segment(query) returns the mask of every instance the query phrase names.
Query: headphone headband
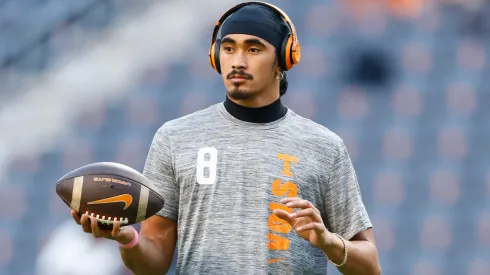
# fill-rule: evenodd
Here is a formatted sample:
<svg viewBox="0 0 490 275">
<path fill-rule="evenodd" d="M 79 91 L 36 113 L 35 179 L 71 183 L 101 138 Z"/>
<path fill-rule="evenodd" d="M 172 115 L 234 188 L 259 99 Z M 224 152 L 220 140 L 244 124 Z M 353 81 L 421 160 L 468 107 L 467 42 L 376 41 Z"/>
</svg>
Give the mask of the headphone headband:
<svg viewBox="0 0 490 275">
<path fill-rule="evenodd" d="M 247 2 L 241 3 L 237 5 L 230 9 L 222 15 L 215 25 L 213 32 L 212 39 L 211 43 L 214 43 L 217 37 L 218 31 L 221 26 L 223 23 L 230 15 L 246 5 L 255 4 L 264 6 L 270 8 L 279 14 L 284 20 L 287 24 L 288 25 L 290 30 L 291 30 L 291 34 L 295 37 L 292 39 L 297 39 L 296 32 L 294 25 L 286 13 L 276 6 L 273 5 L 265 2 L 257 1 L 251 1 Z"/>
<path fill-rule="evenodd" d="M 300 48 L 295 27 L 291 20 L 286 13 L 279 8 L 274 5 L 265 2 L 257 1 L 249 1 L 237 5 L 230 9 L 222 15 L 215 25 L 212 36 L 211 45 L 209 56 L 210 62 L 212 67 L 216 69 L 220 72 L 219 66 L 217 58 L 214 58 L 215 51 L 220 50 L 215 47 L 215 43 L 218 37 L 218 33 L 220 28 L 224 22 L 231 14 L 235 12 L 239 9 L 247 5 L 254 4 L 261 5 L 269 8 L 273 10 L 280 15 L 288 26 L 290 30 L 290 41 L 283 47 L 286 49 L 277 49 L 284 53 L 283 59 L 285 64 L 284 70 L 288 70 L 300 61 Z"/>
</svg>

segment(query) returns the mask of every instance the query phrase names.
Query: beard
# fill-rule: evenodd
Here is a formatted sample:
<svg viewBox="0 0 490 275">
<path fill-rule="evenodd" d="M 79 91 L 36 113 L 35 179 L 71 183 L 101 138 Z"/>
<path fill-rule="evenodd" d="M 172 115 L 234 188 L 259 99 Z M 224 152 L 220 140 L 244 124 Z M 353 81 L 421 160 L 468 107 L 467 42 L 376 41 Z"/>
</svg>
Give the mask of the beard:
<svg viewBox="0 0 490 275">
<path fill-rule="evenodd" d="M 238 100 L 246 100 L 251 98 L 254 97 L 255 93 L 248 91 L 242 90 L 237 87 L 235 87 L 235 88 L 229 91 L 228 90 L 228 94 L 231 99 Z"/>
<path fill-rule="evenodd" d="M 242 89 L 240 89 L 242 85 L 243 84 L 236 83 L 238 84 L 234 84 L 232 89 L 228 90 L 227 92 L 230 98 L 236 100 L 246 100 L 251 98 L 255 96 L 256 93 Z M 240 76 L 250 81 L 254 79 L 252 75 L 247 73 L 243 71 L 234 70 L 232 71 L 227 75 L 226 79 L 230 79 L 234 76 Z"/>
<path fill-rule="evenodd" d="M 251 90 L 240 88 L 241 84 L 235 84 L 232 89 L 231 89 L 227 91 L 228 95 L 231 99 L 238 100 L 245 100 L 250 99 L 257 95 L 257 92 L 255 91 L 249 91 Z"/>
</svg>

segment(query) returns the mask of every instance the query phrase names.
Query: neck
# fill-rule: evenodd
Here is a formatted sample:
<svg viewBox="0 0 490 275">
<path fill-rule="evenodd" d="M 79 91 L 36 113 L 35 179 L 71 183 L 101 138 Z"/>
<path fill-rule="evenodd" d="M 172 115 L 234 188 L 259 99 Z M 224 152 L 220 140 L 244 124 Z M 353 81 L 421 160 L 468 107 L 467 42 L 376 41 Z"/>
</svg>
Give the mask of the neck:
<svg viewBox="0 0 490 275">
<path fill-rule="evenodd" d="M 257 123 L 267 123 L 272 122 L 281 118 L 286 115 L 287 109 L 281 102 L 280 98 L 278 98 L 274 101 L 266 105 L 259 105 L 251 106 L 243 105 L 238 102 L 232 100 L 227 96 L 224 103 L 224 106 L 228 112 L 234 117 L 240 120 L 248 122 Z"/>
<path fill-rule="evenodd" d="M 279 99 L 279 94 L 276 95 L 271 97 L 269 97 L 265 98 L 261 96 L 247 99 L 236 99 L 232 98 L 229 96 L 227 96 L 228 99 L 241 106 L 251 108 L 258 108 L 266 106 L 271 104 Z"/>
</svg>

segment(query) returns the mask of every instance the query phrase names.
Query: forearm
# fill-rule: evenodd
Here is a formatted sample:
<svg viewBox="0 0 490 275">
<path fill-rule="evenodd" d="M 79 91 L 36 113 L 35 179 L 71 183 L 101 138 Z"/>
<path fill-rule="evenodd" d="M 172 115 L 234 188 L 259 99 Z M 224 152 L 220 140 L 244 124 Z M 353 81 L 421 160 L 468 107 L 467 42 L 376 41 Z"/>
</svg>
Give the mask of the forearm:
<svg viewBox="0 0 490 275">
<path fill-rule="evenodd" d="M 130 269 L 135 275 L 150 275 L 154 274 L 158 275 L 162 274 L 166 274 L 170 267 L 171 261 L 171 257 L 164 255 L 163 250 L 154 245 L 152 241 L 146 238 L 140 236 L 139 239 L 138 244 L 132 248 L 128 249 L 120 248 L 121 257 L 126 267 Z"/>
<path fill-rule="evenodd" d="M 375 245 L 368 241 L 346 241 L 347 251 L 348 255 L 346 264 L 339 268 L 340 272 L 345 275 L 379 275 L 381 272 L 378 260 L 377 251 Z M 341 239 L 331 233 L 331 244 L 327 247 L 323 249 L 329 259 L 337 264 L 341 264 L 344 259 L 344 245 Z"/>
</svg>

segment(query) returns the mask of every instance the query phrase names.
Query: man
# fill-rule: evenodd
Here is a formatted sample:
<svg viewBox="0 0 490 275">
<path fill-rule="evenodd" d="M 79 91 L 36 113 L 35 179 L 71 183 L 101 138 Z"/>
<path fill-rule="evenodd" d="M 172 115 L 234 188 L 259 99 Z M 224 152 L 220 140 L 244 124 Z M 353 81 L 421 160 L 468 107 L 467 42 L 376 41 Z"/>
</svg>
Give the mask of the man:
<svg viewBox="0 0 490 275">
<path fill-rule="evenodd" d="M 269 5 L 248 3 L 228 13 L 219 21 L 220 30 L 210 52 L 211 64 L 222 76 L 228 94 L 223 102 L 164 124 L 157 132 L 151 145 L 143 174 L 154 183 L 153 187 L 165 198 L 166 204 L 158 214 L 142 222 L 140 235 L 130 227 L 121 229 L 116 223 L 112 232 L 100 231 L 95 220 L 89 222 L 87 216 L 78 217 L 73 213 L 76 221 L 81 223 L 85 232 L 90 232 L 96 237 L 112 238 L 119 242 L 123 263 L 136 274 L 164 274 L 170 266 L 178 236 L 178 249 L 177 274 L 326 274 L 328 260 L 335 264 L 343 274 L 381 274 L 370 221 L 362 201 L 355 173 L 344 143 L 339 137 L 324 127 L 299 116 L 282 104 L 280 97 L 286 92 L 287 84 L 284 72 L 299 61 L 299 52 L 294 29 L 287 17 Z"/>
</svg>

